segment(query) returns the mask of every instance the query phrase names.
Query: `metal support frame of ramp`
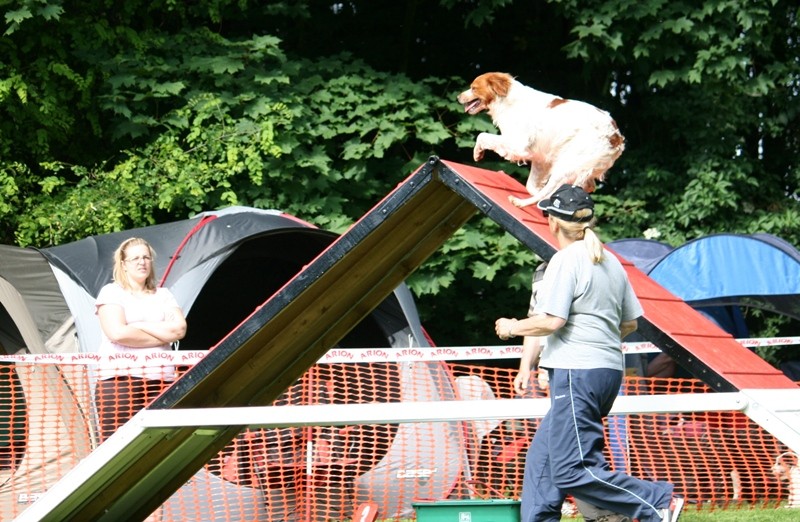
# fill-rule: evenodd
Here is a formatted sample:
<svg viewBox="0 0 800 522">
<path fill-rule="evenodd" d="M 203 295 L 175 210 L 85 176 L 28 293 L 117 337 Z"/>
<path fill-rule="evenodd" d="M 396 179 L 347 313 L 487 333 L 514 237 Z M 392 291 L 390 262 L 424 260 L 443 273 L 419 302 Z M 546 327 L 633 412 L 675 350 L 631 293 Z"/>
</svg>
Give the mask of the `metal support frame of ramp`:
<svg viewBox="0 0 800 522">
<path fill-rule="evenodd" d="M 159 397 L 147 410 L 257 406 L 268 405 L 377 306 L 479 209 L 546 260 L 556 251 L 541 212 L 534 208 L 518 209 L 507 202 L 508 194 L 524 195 L 524 187 L 507 175 L 432 158 L 417 170 L 227 336 L 210 353 Z M 142 427 L 135 417 L 93 452 L 19 517 L 17 521 L 96 521 L 143 520 L 240 432 L 242 426 L 205 426 L 200 418 L 196 427 Z M 785 377 L 628 263 L 624 265 L 645 308 L 644 335 L 717 390 L 730 391 L 746 388 L 799 389 Z"/>
</svg>

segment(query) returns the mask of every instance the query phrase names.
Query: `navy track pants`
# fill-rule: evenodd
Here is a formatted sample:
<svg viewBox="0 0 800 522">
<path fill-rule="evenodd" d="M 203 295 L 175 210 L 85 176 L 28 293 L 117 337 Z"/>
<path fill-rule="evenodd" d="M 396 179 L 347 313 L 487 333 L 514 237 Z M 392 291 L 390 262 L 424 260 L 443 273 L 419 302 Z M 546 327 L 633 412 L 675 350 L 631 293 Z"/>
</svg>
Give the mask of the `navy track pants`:
<svg viewBox="0 0 800 522">
<path fill-rule="evenodd" d="M 604 509 L 630 516 L 644 522 L 661 522 L 657 509 L 668 507 L 672 497 L 673 485 L 666 482 L 645 481 L 620 472 L 611 471 L 603 453 L 604 442 L 603 419 L 609 412 L 618 394 L 622 380 L 622 371 L 609 369 L 570 370 L 562 369 L 550 369 L 551 408 L 540 423 L 527 454 L 521 501 L 521 522 L 536 522 L 560 520 L 562 503 L 567 494 Z"/>
</svg>

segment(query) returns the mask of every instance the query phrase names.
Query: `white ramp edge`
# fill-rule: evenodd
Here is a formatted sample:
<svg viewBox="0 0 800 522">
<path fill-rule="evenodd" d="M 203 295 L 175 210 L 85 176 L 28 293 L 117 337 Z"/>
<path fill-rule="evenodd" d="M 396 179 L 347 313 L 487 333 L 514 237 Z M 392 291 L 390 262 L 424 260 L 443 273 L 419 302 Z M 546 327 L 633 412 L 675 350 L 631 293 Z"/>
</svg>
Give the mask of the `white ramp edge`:
<svg viewBox="0 0 800 522">
<path fill-rule="evenodd" d="M 800 388 L 795 389 L 744 389 L 739 392 L 745 404 L 743 411 L 746 415 L 765 430 L 774 436 L 794 452 L 800 455 Z"/>
</svg>

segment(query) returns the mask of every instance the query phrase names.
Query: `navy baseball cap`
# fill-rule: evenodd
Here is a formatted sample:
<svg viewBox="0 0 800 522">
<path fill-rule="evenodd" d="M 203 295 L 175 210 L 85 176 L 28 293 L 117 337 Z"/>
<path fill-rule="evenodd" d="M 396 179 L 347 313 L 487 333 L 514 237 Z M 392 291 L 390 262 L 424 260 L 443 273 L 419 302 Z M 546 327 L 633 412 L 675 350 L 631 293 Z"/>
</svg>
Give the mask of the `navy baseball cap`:
<svg viewBox="0 0 800 522">
<path fill-rule="evenodd" d="M 563 184 L 548 198 L 537 203 L 538 208 L 542 210 L 545 216 L 552 214 L 553 216 L 566 221 L 575 222 L 589 222 L 593 217 L 593 212 L 594 204 L 589 194 L 579 187 L 568 184 Z M 577 217 L 575 215 L 576 211 L 589 208 L 592 212 L 585 216 Z"/>
</svg>

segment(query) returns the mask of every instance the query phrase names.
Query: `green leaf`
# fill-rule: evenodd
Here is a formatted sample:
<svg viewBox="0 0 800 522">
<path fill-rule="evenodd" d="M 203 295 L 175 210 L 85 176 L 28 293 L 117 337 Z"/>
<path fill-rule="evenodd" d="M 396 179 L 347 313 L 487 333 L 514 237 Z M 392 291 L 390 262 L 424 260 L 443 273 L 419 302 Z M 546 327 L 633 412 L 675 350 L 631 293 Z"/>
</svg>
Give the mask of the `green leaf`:
<svg viewBox="0 0 800 522">
<path fill-rule="evenodd" d="M 64 10 L 61 5 L 53 3 L 49 3 L 38 9 L 37 14 L 46 20 L 58 20 L 64 12 Z"/>
<path fill-rule="evenodd" d="M 26 7 L 21 7 L 20 9 L 7 11 L 5 14 L 5 20 L 7 24 L 19 24 L 28 19 L 34 17 L 30 10 Z"/>
<path fill-rule="evenodd" d="M 185 88 L 184 82 L 180 81 L 174 82 L 167 82 L 154 84 L 152 88 L 153 93 L 163 95 L 179 95 Z"/>
</svg>

